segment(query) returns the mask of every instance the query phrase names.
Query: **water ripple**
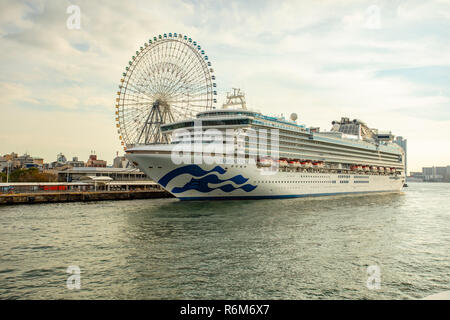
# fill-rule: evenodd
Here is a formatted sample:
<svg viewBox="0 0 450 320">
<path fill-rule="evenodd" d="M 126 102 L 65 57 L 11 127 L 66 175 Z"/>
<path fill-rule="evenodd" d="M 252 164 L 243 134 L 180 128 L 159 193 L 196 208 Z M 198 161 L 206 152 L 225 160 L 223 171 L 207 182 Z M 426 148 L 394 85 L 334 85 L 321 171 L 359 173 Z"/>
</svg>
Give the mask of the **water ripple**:
<svg viewBox="0 0 450 320">
<path fill-rule="evenodd" d="M 174 199 L 163 199 L 86 203 L 49 204 L 26 206 L 0 207 L 0 298 L 9 299 L 274 299 L 414 299 L 450 289 L 448 279 L 450 273 L 448 244 L 450 239 L 450 184 L 411 184 L 403 193 L 382 195 L 338 196 L 308 199 L 219 201 L 205 202 L 180 202 Z M 67 290 L 66 281 L 70 275 L 66 272 L 68 266 L 79 266 L 81 270 L 81 290 Z M 372 291 L 367 288 L 367 267 L 377 265 L 381 272 L 381 289 Z"/>
</svg>

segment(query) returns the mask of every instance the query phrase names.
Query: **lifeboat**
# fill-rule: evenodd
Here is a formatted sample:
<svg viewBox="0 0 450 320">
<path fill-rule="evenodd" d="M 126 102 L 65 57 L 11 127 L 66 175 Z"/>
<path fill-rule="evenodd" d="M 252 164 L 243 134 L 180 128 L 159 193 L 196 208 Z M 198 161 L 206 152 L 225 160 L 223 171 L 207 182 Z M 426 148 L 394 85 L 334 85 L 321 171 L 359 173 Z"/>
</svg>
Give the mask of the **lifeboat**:
<svg viewBox="0 0 450 320">
<path fill-rule="evenodd" d="M 371 172 L 378 172 L 378 167 L 374 166 L 371 166 Z"/>
<path fill-rule="evenodd" d="M 363 171 L 363 169 L 361 165 L 357 165 L 357 166 L 356 170 L 359 171 Z"/>
<path fill-rule="evenodd" d="M 379 172 L 384 172 L 385 171 L 384 167 L 379 167 Z"/>
<path fill-rule="evenodd" d="M 324 167 L 324 163 L 320 161 L 316 162 L 313 162 L 312 165 L 314 168 L 322 168 Z"/>
<path fill-rule="evenodd" d="M 277 162 L 280 168 L 281 167 L 288 167 L 288 162 L 284 159 L 281 159 L 277 160 Z"/>
<path fill-rule="evenodd" d="M 301 166 L 300 162 L 297 160 L 292 160 L 288 161 L 288 163 L 289 167 L 293 168 L 297 168 Z"/>
<path fill-rule="evenodd" d="M 389 168 L 385 168 L 385 172 L 387 173 L 391 173 L 391 169 Z"/>
<path fill-rule="evenodd" d="M 364 166 L 362 167 L 364 172 L 369 172 L 370 170 L 370 166 Z"/>
<path fill-rule="evenodd" d="M 302 168 L 311 168 L 312 166 L 312 165 L 311 161 L 301 161 L 300 163 Z"/>
<path fill-rule="evenodd" d="M 262 167 L 270 167 L 272 164 L 272 160 L 269 158 L 260 158 L 262 159 L 258 159 L 257 164 Z"/>
<path fill-rule="evenodd" d="M 356 165 L 351 165 L 350 168 L 351 171 L 357 171 L 358 170 L 358 166 Z"/>
</svg>

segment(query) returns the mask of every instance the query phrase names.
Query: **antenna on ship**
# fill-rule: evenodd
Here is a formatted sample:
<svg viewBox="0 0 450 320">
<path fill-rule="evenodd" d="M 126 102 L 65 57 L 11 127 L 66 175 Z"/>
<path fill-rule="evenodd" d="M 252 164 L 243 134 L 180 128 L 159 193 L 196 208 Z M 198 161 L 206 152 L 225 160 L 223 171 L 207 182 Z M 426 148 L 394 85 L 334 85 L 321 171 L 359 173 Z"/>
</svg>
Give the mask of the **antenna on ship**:
<svg viewBox="0 0 450 320">
<path fill-rule="evenodd" d="M 227 93 L 227 102 L 223 104 L 223 108 L 226 109 L 231 106 L 240 105 L 242 110 L 243 109 L 247 110 L 246 109 L 245 93 L 241 92 L 241 90 L 237 88 L 231 88 L 233 89 L 233 93 Z"/>
</svg>

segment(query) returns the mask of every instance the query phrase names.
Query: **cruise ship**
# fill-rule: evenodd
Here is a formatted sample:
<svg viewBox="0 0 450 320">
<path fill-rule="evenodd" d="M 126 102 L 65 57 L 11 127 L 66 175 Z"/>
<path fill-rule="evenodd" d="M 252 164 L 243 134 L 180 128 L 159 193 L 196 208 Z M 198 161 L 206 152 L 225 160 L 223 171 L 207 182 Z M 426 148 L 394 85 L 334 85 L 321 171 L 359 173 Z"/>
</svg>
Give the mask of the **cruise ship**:
<svg viewBox="0 0 450 320">
<path fill-rule="evenodd" d="M 226 104 L 221 108 L 198 113 L 195 118 L 161 125 L 162 134 L 169 138 L 170 143 L 143 145 L 136 145 L 126 150 L 126 157 L 166 190 L 181 200 L 285 198 L 369 193 L 400 192 L 405 182 L 405 173 L 404 168 L 405 154 L 402 148 L 393 142 L 394 137 L 391 132 L 384 132 L 368 127 L 366 123 L 360 120 L 343 117 L 339 120 L 332 122 L 331 131 L 321 131 L 316 127 L 308 127 L 298 123 L 296 114 L 292 114 L 289 119 L 265 115 L 259 112 L 248 110 L 245 103 L 237 104 L 231 102 L 234 95 L 230 95 Z"/>
</svg>

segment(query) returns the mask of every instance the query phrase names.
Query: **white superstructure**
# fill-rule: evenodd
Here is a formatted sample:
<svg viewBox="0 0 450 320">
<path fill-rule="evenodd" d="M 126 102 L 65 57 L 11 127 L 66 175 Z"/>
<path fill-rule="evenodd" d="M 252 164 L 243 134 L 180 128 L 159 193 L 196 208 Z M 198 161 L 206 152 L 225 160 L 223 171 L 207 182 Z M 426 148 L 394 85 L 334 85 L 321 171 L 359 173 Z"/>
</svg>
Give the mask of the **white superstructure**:
<svg viewBox="0 0 450 320">
<path fill-rule="evenodd" d="M 296 122 L 297 115 L 293 115 L 290 120 L 277 117 L 270 117 L 257 112 L 244 109 L 230 109 L 228 104 L 222 108 L 198 113 L 195 119 L 188 119 L 160 126 L 163 134 L 172 137 L 172 142 L 168 144 L 140 145 L 127 149 L 127 158 L 134 163 L 150 177 L 178 198 L 185 200 L 202 199 L 275 198 L 332 195 L 339 194 L 400 191 L 405 181 L 404 166 L 404 152 L 398 145 L 392 142 L 393 136 L 390 132 L 380 132 L 375 129 L 369 129 L 363 121 L 345 118 L 333 122 L 332 131 L 322 132 L 317 128 L 308 128 Z M 184 162 L 174 161 L 174 153 L 178 153 L 181 144 L 186 143 L 186 133 L 181 140 L 176 138 L 176 132 L 182 129 L 189 134 L 187 143 L 196 144 L 198 138 L 198 127 L 203 135 L 200 145 L 204 147 L 215 142 L 214 135 L 221 133 L 225 137 L 224 142 L 220 141 L 221 147 L 231 140 L 236 147 L 230 150 L 224 147 L 222 152 L 211 152 L 211 148 L 192 147 L 189 152 L 184 154 Z M 255 145 L 250 138 L 252 132 L 263 132 L 265 135 L 258 135 Z M 268 156 L 261 156 L 260 150 L 263 143 L 268 152 Z M 276 157 L 270 154 L 276 143 L 278 151 Z M 227 156 L 232 155 L 234 160 L 230 162 Z M 218 161 L 212 163 L 211 157 Z"/>
</svg>

